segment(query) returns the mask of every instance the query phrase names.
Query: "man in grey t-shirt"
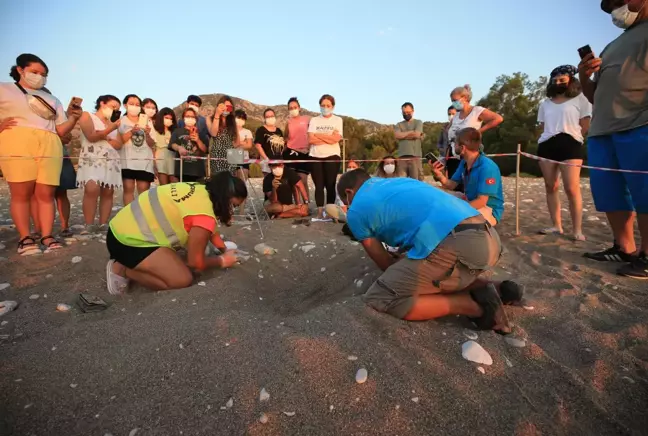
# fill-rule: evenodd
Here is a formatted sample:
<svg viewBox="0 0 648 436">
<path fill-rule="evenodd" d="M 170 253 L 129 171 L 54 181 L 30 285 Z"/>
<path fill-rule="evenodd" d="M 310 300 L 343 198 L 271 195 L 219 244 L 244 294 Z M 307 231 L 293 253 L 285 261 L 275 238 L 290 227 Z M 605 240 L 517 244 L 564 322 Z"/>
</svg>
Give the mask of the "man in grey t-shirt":
<svg viewBox="0 0 648 436">
<path fill-rule="evenodd" d="M 395 137 L 398 142 L 398 152 L 397 171 L 404 173 L 409 177 L 418 180 L 422 180 L 424 175 L 423 173 L 421 160 L 422 154 L 421 144 L 423 137 L 423 121 L 413 119 L 414 108 L 412 103 L 407 102 L 402 105 L 402 113 L 404 121 L 397 123 L 394 129 Z"/>
<path fill-rule="evenodd" d="M 584 94 L 593 105 L 593 113 L 588 141 L 588 159 L 591 166 L 636 171 L 648 171 L 648 0 L 603 0 L 600 7 L 612 16 L 613 23 L 626 31 L 605 48 L 598 59 L 592 54 L 586 55 L 579 65 L 579 75 Z M 614 246 L 604 251 L 584 254 L 588 258 L 600 261 L 629 262 L 616 272 L 620 275 L 640 279 L 648 279 L 648 174 L 602 171 L 593 170 L 590 174 L 591 189 L 597 211 L 605 212 L 611 225 L 615 240 Z M 637 256 L 633 227 L 633 214 L 636 210 L 642 242 Z M 590 79 L 593 73 L 596 79 Z"/>
</svg>

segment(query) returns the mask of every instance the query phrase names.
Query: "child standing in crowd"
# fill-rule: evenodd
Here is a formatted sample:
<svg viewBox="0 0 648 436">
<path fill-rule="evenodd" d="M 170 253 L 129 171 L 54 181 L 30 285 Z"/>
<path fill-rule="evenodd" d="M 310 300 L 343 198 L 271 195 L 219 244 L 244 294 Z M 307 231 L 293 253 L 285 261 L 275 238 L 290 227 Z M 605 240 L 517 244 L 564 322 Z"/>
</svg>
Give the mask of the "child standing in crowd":
<svg viewBox="0 0 648 436">
<path fill-rule="evenodd" d="M 321 115 L 311 119 L 308 131 L 310 150 L 310 156 L 313 160 L 311 167 L 313 181 L 315 185 L 315 197 L 318 210 L 318 219 L 322 219 L 325 204 L 334 204 L 336 197 L 335 187 L 340 166 L 339 162 L 341 153 L 340 142 L 343 137 L 343 119 L 333 114 L 335 100 L 331 95 L 325 94 L 320 98 L 319 102 Z"/>
<path fill-rule="evenodd" d="M 123 146 L 120 150 L 122 161 L 123 201 L 124 207 L 133 201 L 136 187 L 139 194 L 148 190 L 155 177 L 154 172 L 154 157 L 152 149 L 156 143 L 152 135 L 152 124 L 146 115 L 142 113 L 142 101 L 137 95 L 129 94 L 124 98 L 123 103 L 127 113 L 121 120 L 119 130 Z"/>
<path fill-rule="evenodd" d="M 62 238 L 69 238 L 73 236 L 69 228 L 69 222 L 71 207 L 67 191 L 77 189 L 76 173 L 70 157 L 68 146 L 72 139 L 71 132 L 60 138 L 63 146 L 63 162 L 59 185 L 56 189 L 55 194 L 55 199 L 61 227 L 61 231 L 59 235 Z"/>
<path fill-rule="evenodd" d="M 209 145 L 209 155 L 211 159 L 209 162 L 211 174 L 214 174 L 220 171 L 228 171 L 235 174 L 237 167 L 230 165 L 227 161 L 227 150 L 232 148 L 237 141 L 238 131 L 236 124 L 234 113 L 235 109 L 231 97 L 227 96 L 223 96 L 218 100 L 216 109 L 213 115 L 209 131 L 211 137 Z"/>
<path fill-rule="evenodd" d="M 282 159 L 285 148 L 285 142 L 283 133 L 280 128 L 276 127 L 276 115 L 273 109 L 267 107 L 263 114 L 265 124 L 257 129 L 254 142 L 257 150 L 262 160 L 267 161 L 267 160 Z M 272 172 L 267 162 L 262 162 L 262 171 L 265 176 Z"/>
<path fill-rule="evenodd" d="M 63 247 L 52 235 L 55 212 L 54 203 L 55 189 L 60 183 L 63 150 L 60 138 L 71 132 L 82 112 L 77 100 L 73 100 L 68 109 L 67 114 L 60 101 L 44 89 L 49 71 L 43 60 L 32 54 L 21 54 L 16 60 L 16 65 L 11 68 L 10 76 L 16 83 L 0 83 L 0 168 L 8 183 L 11 197 L 10 203 L 11 215 L 20 237 L 17 250 L 20 255 L 29 255 L 41 253 L 40 244 L 46 251 Z M 37 212 L 43 235 L 39 244 L 30 234 L 30 203 L 34 195 L 38 203 Z M 49 159 L 38 159 L 42 155 L 54 157 Z M 18 159 L 8 156 L 24 156 Z"/>
<path fill-rule="evenodd" d="M 208 138 L 200 136 L 197 126 L 197 121 L 198 115 L 193 107 L 186 107 L 183 112 L 182 117 L 184 127 L 177 127 L 172 133 L 169 143 L 168 149 L 176 152 L 175 157 L 179 158 L 183 157 L 182 166 L 179 160 L 175 161 L 175 172 L 176 178 L 182 178 L 182 182 L 196 182 L 205 178 L 205 164 L 203 160 L 192 159 L 192 157 L 197 157 L 206 156 L 207 150 Z"/>
<path fill-rule="evenodd" d="M 301 106 L 297 98 L 292 96 L 288 102 L 289 118 L 285 130 L 286 147 L 283 158 L 285 160 L 310 161 L 309 153 L 308 128 L 311 117 L 306 115 L 300 115 Z M 300 177 L 308 195 L 308 177 L 311 172 L 311 167 L 310 162 L 299 162 L 297 163 L 290 163 L 286 165 L 295 170 Z M 308 202 L 309 198 L 302 198 L 303 201 Z"/>
<path fill-rule="evenodd" d="M 238 129 L 238 141 L 235 145 L 236 148 L 240 148 L 244 150 L 244 158 L 247 162 L 249 158 L 249 151 L 252 147 L 253 136 L 251 130 L 244 128 L 248 116 L 244 110 L 238 109 L 235 113 L 236 124 Z M 244 182 L 248 179 L 250 163 L 245 163 L 238 168 L 237 175 Z M 239 215 L 245 215 L 245 201 L 243 201 L 239 208 Z"/>
<path fill-rule="evenodd" d="M 172 132 L 177 128 L 176 116 L 172 109 L 165 107 L 158 112 L 155 118 L 154 127 L 156 134 L 156 148 L 155 155 L 157 172 L 159 184 L 162 185 L 177 181 L 175 175 L 175 160 L 174 162 L 175 153 L 169 149 L 170 141 Z"/>
<path fill-rule="evenodd" d="M 77 185 L 84 189 L 82 206 L 85 224 L 85 228 L 80 233 L 81 238 L 88 237 L 97 230 L 94 226 L 98 202 L 99 204 L 99 231 L 105 232 L 113 204 L 114 190 L 122 188 L 121 159 L 119 152 L 122 146 L 121 138 L 118 132 L 120 121 L 120 100 L 113 95 L 103 95 L 96 99 L 95 113 L 83 112 L 79 123 L 81 130 L 81 149 L 79 160 L 77 179 Z"/>
</svg>

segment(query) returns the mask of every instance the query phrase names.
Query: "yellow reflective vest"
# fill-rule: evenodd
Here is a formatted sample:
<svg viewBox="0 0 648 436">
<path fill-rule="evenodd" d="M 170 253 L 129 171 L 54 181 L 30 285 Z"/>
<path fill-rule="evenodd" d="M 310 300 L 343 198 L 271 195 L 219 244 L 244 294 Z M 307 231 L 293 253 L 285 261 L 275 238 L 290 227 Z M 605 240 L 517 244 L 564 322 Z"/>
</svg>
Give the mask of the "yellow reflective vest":
<svg viewBox="0 0 648 436">
<path fill-rule="evenodd" d="M 174 183 L 153 188 L 139 195 L 137 199 L 124 208 L 111 220 L 109 225 L 116 239 L 124 245 L 132 247 L 166 247 L 171 248 L 186 247 L 188 239 L 188 234 L 185 228 L 183 219 L 188 216 L 203 215 L 216 219 L 211 201 L 204 185 L 192 183 Z"/>
</svg>

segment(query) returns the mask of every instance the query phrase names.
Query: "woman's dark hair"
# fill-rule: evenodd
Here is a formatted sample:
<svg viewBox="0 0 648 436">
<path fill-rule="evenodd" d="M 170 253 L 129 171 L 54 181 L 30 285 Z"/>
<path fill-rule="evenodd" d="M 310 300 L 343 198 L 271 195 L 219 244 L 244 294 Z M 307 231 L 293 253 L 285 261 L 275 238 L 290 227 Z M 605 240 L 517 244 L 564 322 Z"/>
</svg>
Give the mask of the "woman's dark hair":
<svg viewBox="0 0 648 436">
<path fill-rule="evenodd" d="M 154 128 L 159 134 L 164 135 L 165 131 L 164 120 L 165 116 L 170 115 L 172 116 L 172 120 L 173 122 L 169 129 L 171 131 L 175 130 L 177 126 L 177 119 L 175 114 L 173 110 L 167 107 L 163 107 L 160 111 L 157 112 L 154 122 Z"/>
<path fill-rule="evenodd" d="M 182 118 L 184 118 L 187 112 L 192 112 L 196 118 L 197 119 L 199 115 L 197 111 L 192 107 L 187 107 L 183 110 L 182 114 Z"/>
<path fill-rule="evenodd" d="M 106 104 L 111 101 L 115 101 L 121 104 L 121 103 L 117 97 L 113 95 L 102 95 L 97 98 L 95 106 L 95 110 L 97 110 L 100 108 L 100 104 L 102 103 Z"/>
<path fill-rule="evenodd" d="M 451 106 L 448 107 L 447 112 L 451 112 L 449 111 L 454 110 L 456 111 L 456 108 L 455 107 L 451 105 Z"/>
<path fill-rule="evenodd" d="M 187 98 L 186 102 L 188 103 L 192 103 L 192 102 L 196 103 L 200 106 L 202 106 L 202 100 L 199 96 L 195 95 L 189 95 Z"/>
<path fill-rule="evenodd" d="M 233 139 L 237 139 L 238 131 L 235 119 L 234 110 L 229 115 L 225 117 L 225 121 L 223 124 L 223 120 L 218 120 L 219 126 L 219 132 L 223 130 L 227 130 L 230 135 Z M 232 98 L 226 95 L 222 95 L 216 103 L 216 107 L 217 105 L 226 103 L 227 101 L 231 102 L 234 108 L 234 103 Z M 215 121 L 215 116 L 216 112 L 215 111 L 211 121 Z"/>
<path fill-rule="evenodd" d="M 230 205 L 231 198 L 238 198 L 243 199 L 247 198 L 248 193 L 245 183 L 237 177 L 232 176 L 229 171 L 221 171 L 205 180 L 205 186 L 213 206 L 214 213 L 219 218 L 220 222 L 225 224 L 229 223 L 232 217 L 232 209 Z"/>
<path fill-rule="evenodd" d="M 289 104 L 293 102 L 297 103 L 297 104 L 300 108 L 301 106 L 297 98 L 298 97 L 291 97 L 288 101 L 287 105 L 291 105 Z"/>
<path fill-rule="evenodd" d="M 388 155 L 383 157 L 379 163 L 376 171 L 376 175 L 379 177 L 383 178 L 387 175 L 386 174 L 384 170 L 385 161 L 388 159 L 391 159 L 395 161 L 394 162 L 398 161 L 396 157 L 392 155 Z"/>
<path fill-rule="evenodd" d="M 332 106 L 335 106 L 335 98 L 332 96 L 328 94 L 324 94 L 319 100 L 319 104 L 321 107 L 321 105 L 324 100 L 328 100 L 331 102 Z"/>
<path fill-rule="evenodd" d="M 21 81 L 20 80 L 20 75 L 18 71 L 18 67 L 23 68 L 23 69 L 27 67 L 33 63 L 37 63 L 41 64 L 44 68 L 47 74 L 49 74 L 49 68 L 42 59 L 35 55 L 27 53 L 23 53 L 16 58 L 16 65 L 12 66 L 10 72 L 10 77 L 17 82 Z"/>
<path fill-rule="evenodd" d="M 155 107 L 157 113 L 158 109 L 158 106 L 156 102 L 151 98 L 145 98 L 141 103 L 142 109 L 146 104 L 151 103 L 153 103 Z"/>
<path fill-rule="evenodd" d="M 570 76 L 569 84 L 566 91 L 563 95 L 568 98 L 573 98 L 577 96 L 582 93 L 582 89 L 581 85 L 579 81 L 576 77 Z M 549 99 L 560 95 L 559 90 L 555 84 L 550 81 L 546 89 L 546 95 Z"/>
<path fill-rule="evenodd" d="M 266 108 L 263 113 L 263 117 L 265 120 L 267 112 L 271 112 L 276 115 L 276 111 L 275 113 L 274 109 L 270 108 Z"/>
<path fill-rule="evenodd" d="M 249 119 L 248 118 L 247 115 L 245 111 L 241 109 L 237 109 L 234 113 L 235 118 L 239 118 L 245 120 Z"/>
<path fill-rule="evenodd" d="M 122 102 L 123 105 L 126 106 L 129 99 L 134 97 L 135 98 L 139 101 L 140 105 L 141 108 L 143 106 L 142 101 L 137 95 L 133 94 L 129 94 L 125 96 Z"/>
</svg>

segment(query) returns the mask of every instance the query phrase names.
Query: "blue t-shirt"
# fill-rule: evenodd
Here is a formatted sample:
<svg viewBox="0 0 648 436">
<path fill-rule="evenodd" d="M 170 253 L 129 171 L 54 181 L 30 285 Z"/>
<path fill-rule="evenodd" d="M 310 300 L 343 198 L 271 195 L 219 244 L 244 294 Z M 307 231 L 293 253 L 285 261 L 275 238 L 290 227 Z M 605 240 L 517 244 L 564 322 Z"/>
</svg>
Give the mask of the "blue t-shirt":
<svg viewBox="0 0 648 436">
<path fill-rule="evenodd" d="M 401 251 L 406 251 L 409 259 L 425 259 L 458 224 L 469 217 L 477 216 L 480 214 L 466 202 L 430 185 L 408 178 L 372 178 L 364 183 L 353 199 L 347 215 L 347 222 L 354 236 L 361 241 L 372 237 L 393 247 L 400 247 Z"/>
<path fill-rule="evenodd" d="M 491 208 L 495 219 L 500 223 L 504 210 L 504 200 L 501 174 L 498 166 L 493 160 L 481 153 L 469 171 L 467 170 L 465 160 L 462 159 L 458 168 L 452 177 L 453 181 L 464 184 L 464 191 L 468 201 L 473 201 L 481 195 L 488 195 L 487 206 Z"/>
</svg>

